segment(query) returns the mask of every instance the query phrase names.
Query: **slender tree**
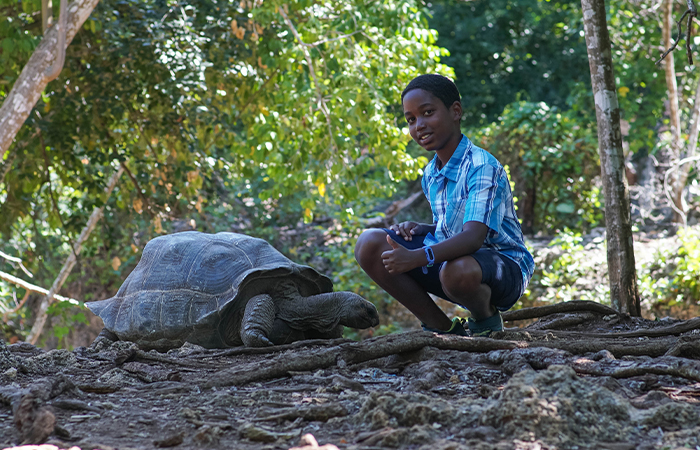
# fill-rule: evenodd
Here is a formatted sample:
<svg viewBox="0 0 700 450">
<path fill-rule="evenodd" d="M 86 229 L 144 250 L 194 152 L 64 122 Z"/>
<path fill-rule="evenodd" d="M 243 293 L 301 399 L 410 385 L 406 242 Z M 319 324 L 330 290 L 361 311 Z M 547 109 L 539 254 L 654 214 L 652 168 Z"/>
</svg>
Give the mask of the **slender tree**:
<svg viewBox="0 0 700 450">
<path fill-rule="evenodd" d="M 55 78 L 59 69 L 57 61 L 62 68 L 65 48 L 71 41 L 97 4 L 99 0 L 75 0 L 67 7 L 64 0 L 65 16 L 65 29 L 61 30 L 56 27 L 51 27 L 23 70 L 8 96 L 0 108 L 0 159 L 10 147 L 17 133 L 26 120 L 47 84 Z"/>
<path fill-rule="evenodd" d="M 609 275 L 611 302 L 615 309 L 636 316 L 641 315 L 640 299 L 638 293 L 630 215 L 630 198 L 624 170 L 624 161 L 620 123 L 620 112 L 613 69 L 610 40 L 607 26 L 605 0 L 582 0 L 583 19 L 596 112 L 601 168 L 605 194 L 605 211 L 607 242 L 607 256 Z"/>
<path fill-rule="evenodd" d="M 673 52 L 669 52 L 664 59 L 664 64 L 666 83 L 668 92 L 670 127 L 672 138 L 669 157 L 669 162 L 673 164 L 680 160 L 682 142 L 678 87 L 677 86 L 675 63 Z M 685 223 L 685 214 L 682 202 L 682 193 L 684 188 L 685 180 L 683 180 L 683 186 L 681 186 L 681 174 L 677 171 L 672 171 L 670 180 L 671 197 L 671 201 L 674 211 L 674 222 L 679 223 Z M 664 0 L 663 25 L 663 34 L 664 48 L 671 48 L 673 42 L 671 34 L 674 27 L 673 12 L 674 0 Z M 664 185 L 664 189 L 669 188 Z"/>
</svg>

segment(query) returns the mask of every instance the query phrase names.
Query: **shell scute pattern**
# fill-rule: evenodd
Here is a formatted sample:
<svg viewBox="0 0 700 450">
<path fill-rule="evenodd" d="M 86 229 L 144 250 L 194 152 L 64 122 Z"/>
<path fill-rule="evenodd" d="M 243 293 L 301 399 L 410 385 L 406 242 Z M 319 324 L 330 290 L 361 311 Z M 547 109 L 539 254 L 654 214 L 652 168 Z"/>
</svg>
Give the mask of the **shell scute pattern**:
<svg viewBox="0 0 700 450">
<path fill-rule="evenodd" d="M 196 232 L 184 232 L 155 238 L 146 245 L 141 259 L 113 298 L 89 303 L 88 307 L 103 319 L 106 328 L 121 339 L 146 344 L 158 341 L 160 346 L 177 346 L 187 341 L 208 347 L 222 347 L 239 344 L 239 342 L 226 342 L 221 329 L 223 320 L 240 320 L 247 302 L 252 296 L 269 291 L 282 279 L 295 281 L 301 295 L 308 296 L 332 291 L 332 282 L 310 267 L 297 264 L 288 259 L 264 240 L 236 233 L 207 234 Z"/>
</svg>

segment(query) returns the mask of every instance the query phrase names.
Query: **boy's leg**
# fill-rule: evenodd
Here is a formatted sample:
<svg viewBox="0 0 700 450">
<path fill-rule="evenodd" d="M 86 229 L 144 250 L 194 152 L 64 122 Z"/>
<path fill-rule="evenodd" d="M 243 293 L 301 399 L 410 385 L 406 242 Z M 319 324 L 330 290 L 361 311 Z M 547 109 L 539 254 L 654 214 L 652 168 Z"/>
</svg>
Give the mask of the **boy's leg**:
<svg viewBox="0 0 700 450">
<path fill-rule="evenodd" d="M 453 323 L 433 301 L 423 287 L 406 273 L 398 274 L 390 274 L 385 268 L 381 257 L 382 253 L 392 249 L 386 240 L 387 232 L 381 229 L 370 229 L 363 232 L 358 239 L 355 249 L 355 256 L 361 268 L 383 289 L 413 313 L 422 323 L 431 328 L 439 330 L 449 330 Z"/>
<path fill-rule="evenodd" d="M 496 326 L 502 328 L 502 322 L 498 314 L 498 310 L 506 310 L 512 307 L 522 294 L 522 274 L 518 264 L 493 249 L 482 248 L 471 255 L 462 257 L 445 263 L 440 273 L 440 279 L 443 290 L 453 302 L 460 304 L 470 310 L 477 329 L 480 322 L 492 329 L 492 324 L 498 322 Z M 474 324 L 470 319 L 470 330 Z"/>
<path fill-rule="evenodd" d="M 478 262 L 471 256 L 464 256 L 448 262 L 444 263 L 440 273 L 440 279 L 443 289 L 448 296 L 450 300 L 468 309 L 475 320 L 483 320 L 492 316 L 497 312 L 491 304 L 491 289 L 488 285 L 481 282 L 483 277 L 482 269 Z"/>
</svg>

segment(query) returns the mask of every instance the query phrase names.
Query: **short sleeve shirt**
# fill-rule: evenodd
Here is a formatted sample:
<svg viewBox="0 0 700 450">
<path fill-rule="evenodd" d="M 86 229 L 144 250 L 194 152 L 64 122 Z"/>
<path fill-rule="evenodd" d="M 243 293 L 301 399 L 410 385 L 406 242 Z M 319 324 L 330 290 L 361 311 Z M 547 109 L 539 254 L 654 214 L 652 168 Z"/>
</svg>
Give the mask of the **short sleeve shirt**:
<svg viewBox="0 0 700 450">
<path fill-rule="evenodd" d="M 422 181 L 422 188 L 431 206 L 433 222 L 436 226 L 435 234 L 427 234 L 423 245 L 432 245 L 445 240 L 461 232 L 464 223 L 471 221 L 483 222 L 489 228 L 482 247 L 492 248 L 519 264 L 523 277 L 523 292 L 534 272 L 534 260 L 524 244 L 524 238 L 516 213 L 509 181 L 505 170 L 495 157 L 486 151 L 474 145 L 464 134 L 451 159 L 439 170 L 437 154 L 426 166 Z"/>
</svg>

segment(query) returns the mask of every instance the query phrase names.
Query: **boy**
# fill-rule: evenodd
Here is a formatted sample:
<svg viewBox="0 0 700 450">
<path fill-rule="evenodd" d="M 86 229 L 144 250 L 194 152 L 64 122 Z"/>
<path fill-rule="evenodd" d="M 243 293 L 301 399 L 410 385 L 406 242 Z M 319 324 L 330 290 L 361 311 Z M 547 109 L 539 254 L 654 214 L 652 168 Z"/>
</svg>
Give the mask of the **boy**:
<svg viewBox="0 0 700 450">
<path fill-rule="evenodd" d="M 524 244 L 524 238 L 516 215 L 509 181 L 503 167 L 491 154 L 477 147 L 461 133 L 460 124 L 462 109 L 459 92 L 453 82 L 441 75 L 427 74 L 413 79 L 402 93 L 403 110 L 412 137 L 423 149 L 436 154 L 425 168 L 422 184 L 423 190 L 430 203 L 433 215 L 433 224 L 421 224 L 410 221 L 394 225 L 387 229 L 368 229 L 360 236 L 355 248 L 355 256 L 362 269 L 382 288 L 406 307 L 420 320 L 425 330 L 448 334 L 483 336 L 504 329 L 500 312 L 511 308 L 522 295 L 534 271 L 534 261 Z M 451 321 L 432 300 L 428 292 L 462 306 L 470 311 L 472 317 L 467 321 L 468 333 L 465 329 L 463 319 L 455 318 Z"/>
</svg>

